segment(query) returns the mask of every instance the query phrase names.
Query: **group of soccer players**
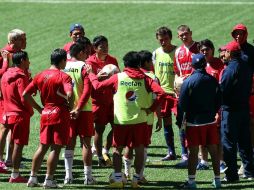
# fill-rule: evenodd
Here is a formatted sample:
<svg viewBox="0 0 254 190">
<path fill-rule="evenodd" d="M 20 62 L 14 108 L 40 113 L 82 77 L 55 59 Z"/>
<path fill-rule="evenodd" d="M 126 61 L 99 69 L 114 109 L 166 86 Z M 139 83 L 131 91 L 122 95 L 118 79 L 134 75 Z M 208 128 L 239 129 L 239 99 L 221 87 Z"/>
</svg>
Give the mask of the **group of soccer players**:
<svg viewBox="0 0 254 190">
<path fill-rule="evenodd" d="M 81 24 L 73 24 L 70 28 L 70 37 L 72 41 L 64 45 L 63 49 L 55 49 L 50 56 L 50 67 L 31 78 L 29 67 L 29 57 L 26 51 L 26 33 L 18 29 L 12 30 L 8 35 L 8 43 L 1 51 L 0 64 L 1 91 L 0 102 L 0 173 L 9 173 L 7 166 L 12 168 L 9 183 L 27 183 L 27 187 L 35 187 L 39 185 L 37 176 L 45 155 L 50 147 L 50 151 L 47 161 L 47 169 L 43 188 L 55 188 L 59 187 L 54 178 L 61 149 L 64 148 L 65 175 L 64 184 L 75 183 L 72 170 L 76 143 L 78 135 L 82 149 L 82 156 L 84 167 L 84 185 L 90 185 L 97 184 L 92 172 L 92 152 L 97 155 L 99 167 L 112 166 L 114 170 L 109 179 L 109 188 L 123 188 L 130 178 L 132 188 L 139 188 L 140 184 L 147 183 L 144 174 L 145 162 L 147 158 L 147 148 L 151 142 L 152 130 L 155 111 L 157 116 L 156 132 L 163 128 L 168 152 L 162 161 L 177 160 L 174 142 L 174 134 L 172 124 L 172 115 L 176 115 L 176 124 L 179 128 L 182 153 L 180 162 L 176 167 L 188 167 L 188 179 L 180 188 L 196 188 L 195 175 L 197 169 L 208 169 L 208 151 L 211 155 L 214 174 L 213 187 L 221 188 L 220 172 L 225 172 L 226 176 L 223 180 L 227 182 L 235 182 L 239 180 L 239 174 L 248 179 L 252 179 L 254 175 L 253 155 L 254 139 L 253 133 L 254 111 L 253 89 L 252 85 L 254 65 L 254 47 L 247 42 L 247 28 L 242 24 L 236 25 L 231 32 L 233 40 L 219 49 L 220 58 L 214 57 L 215 49 L 212 41 L 207 39 L 197 42 L 192 39 L 192 30 L 186 25 L 180 25 L 177 29 L 178 38 L 183 42 L 179 48 L 172 44 L 172 31 L 164 26 L 157 29 L 155 35 L 160 45 L 153 53 L 143 50 L 139 52 L 131 51 L 123 56 L 124 70 L 118 73 L 101 72 L 106 65 L 114 65 L 119 68 L 116 58 L 109 54 L 109 46 L 107 38 L 101 35 L 94 38 L 92 42 L 85 36 L 85 30 Z M 31 172 L 29 179 L 24 178 L 19 171 L 21 166 L 22 152 L 24 145 L 28 145 L 30 123 L 30 119 L 33 114 L 33 108 L 40 113 L 40 144 L 33 157 Z M 102 142 L 105 126 L 110 123 L 112 128 L 109 133 L 104 147 Z M 242 171 L 238 171 L 236 160 L 237 148 L 242 160 Z M 42 106 L 36 102 L 33 97 L 38 90 Z M 135 173 L 131 176 L 131 168 L 134 150 L 134 163 Z M 109 150 L 113 146 L 113 163 L 110 158 Z M 5 145 L 6 147 L 6 160 L 3 159 Z M 125 168 L 122 174 L 122 160 Z M 199 153 L 201 162 L 197 162 Z M 92 145 L 91 140 L 94 135 Z"/>
</svg>

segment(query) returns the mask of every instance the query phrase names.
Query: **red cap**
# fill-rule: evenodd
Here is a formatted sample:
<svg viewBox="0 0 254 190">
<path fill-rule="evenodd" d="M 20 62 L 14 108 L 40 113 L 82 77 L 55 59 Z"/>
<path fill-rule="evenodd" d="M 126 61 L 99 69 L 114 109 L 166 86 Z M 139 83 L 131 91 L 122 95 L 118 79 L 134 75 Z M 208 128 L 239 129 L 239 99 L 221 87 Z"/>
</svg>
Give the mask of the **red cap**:
<svg viewBox="0 0 254 190">
<path fill-rule="evenodd" d="M 240 51 L 240 49 L 241 49 L 239 44 L 235 41 L 232 41 L 230 42 L 224 46 L 222 47 L 229 51 Z"/>
</svg>

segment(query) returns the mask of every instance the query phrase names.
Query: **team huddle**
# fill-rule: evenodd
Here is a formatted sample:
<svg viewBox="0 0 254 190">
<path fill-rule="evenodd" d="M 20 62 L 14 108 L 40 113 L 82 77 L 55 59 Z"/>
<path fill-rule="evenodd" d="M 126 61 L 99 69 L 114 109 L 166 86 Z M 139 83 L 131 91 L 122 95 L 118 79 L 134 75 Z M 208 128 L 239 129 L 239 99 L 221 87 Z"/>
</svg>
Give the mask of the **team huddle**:
<svg viewBox="0 0 254 190">
<path fill-rule="evenodd" d="M 54 179 L 61 150 L 64 147 L 65 178 L 64 185 L 75 183 L 73 172 L 74 151 L 78 136 L 82 150 L 82 156 L 84 168 L 84 185 L 93 185 L 97 183 L 92 171 L 92 158 L 93 154 L 97 155 L 99 167 L 113 166 L 113 171 L 109 178 L 109 188 L 123 188 L 130 179 L 132 188 L 139 188 L 148 181 L 144 176 L 145 164 L 152 137 L 154 122 L 157 133 L 162 127 L 168 151 L 161 161 L 177 160 L 175 148 L 172 117 L 176 117 L 176 124 L 179 128 L 181 147 L 181 161 L 175 166 L 181 168 L 188 167 L 188 180 L 182 184 L 180 188 L 189 189 L 197 188 L 195 178 L 196 170 L 202 170 L 209 169 L 208 158 L 208 152 L 211 157 L 214 176 L 212 183 L 213 188 L 221 188 L 221 182 L 230 183 L 239 181 L 239 176 L 250 180 L 254 178 L 253 150 L 254 146 L 254 88 L 253 84 L 254 58 L 254 47 L 247 42 L 248 31 L 245 25 L 241 24 L 236 25 L 232 31 L 232 41 L 219 48 L 219 58 L 215 57 L 215 49 L 211 40 L 207 39 L 197 42 L 192 39 L 192 30 L 186 25 L 180 25 L 177 29 L 178 37 L 182 42 L 181 46 L 177 47 L 171 43 L 172 37 L 172 31 L 168 28 L 163 26 L 156 30 L 156 38 L 161 46 L 152 52 L 145 50 L 128 52 L 123 57 L 124 68 L 121 73 L 116 57 L 110 56 L 108 39 L 101 35 L 95 37 L 92 42 L 85 36 L 85 30 L 81 24 L 73 24 L 70 28 L 70 37 L 72 41 L 53 51 L 50 56 L 50 67 L 32 77 L 29 68 L 30 63 L 28 54 L 25 50 L 26 46 L 26 34 L 23 30 L 15 29 L 9 32 L 7 45 L 1 49 L 0 64 L 0 125 L 0 173 L 9 174 L 9 166 L 11 169 L 9 183 L 26 183 L 28 187 L 35 187 L 40 186 L 37 176 L 40 170 L 45 155 L 50 148 L 47 160 L 47 167 L 45 179 L 42 185 L 45 188 L 56 188 L 60 187 Z M 40 144 L 33 157 L 31 173 L 28 180 L 20 174 L 23 147 L 29 143 L 30 118 L 34 115 L 34 109 L 40 113 Z M 103 146 L 103 134 L 108 123 L 112 127 L 107 136 Z M 241 156 L 242 165 L 239 171 L 237 165 L 237 150 Z M 40 97 L 41 105 L 33 98 L 37 93 Z M 134 175 L 131 174 L 131 168 L 134 156 Z M 113 154 L 111 161 L 109 151 L 112 146 Z M 219 173 L 225 173 L 225 177 L 221 179 Z M 4 149 L 6 155 L 4 161 Z M 124 164 L 124 172 L 121 171 Z"/>
</svg>

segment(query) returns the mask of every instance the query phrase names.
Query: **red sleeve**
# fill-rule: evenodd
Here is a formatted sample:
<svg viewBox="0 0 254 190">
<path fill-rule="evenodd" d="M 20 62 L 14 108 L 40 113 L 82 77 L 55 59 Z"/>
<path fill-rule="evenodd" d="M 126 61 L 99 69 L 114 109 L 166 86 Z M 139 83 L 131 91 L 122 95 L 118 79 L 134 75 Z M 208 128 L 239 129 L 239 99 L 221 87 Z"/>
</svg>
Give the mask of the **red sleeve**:
<svg viewBox="0 0 254 190">
<path fill-rule="evenodd" d="M 89 99 L 91 94 L 91 90 L 92 88 L 91 83 L 89 79 L 85 69 L 83 68 L 82 72 L 82 76 L 84 84 L 84 88 L 81 96 L 79 100 L 77 108 L 81 108 L 82 107 L 87 103 Z"/>
<path fill-rule="evenodd" d="M 30 83 L 27 87 L 26 87 L 24 91 L 29 94 L 31 95 L 35 93 L 36 93 L 36 92 L 38 89 L 36 85 L 35 79 L 31 82 Z"/>
<path fill-rule="evenodd" d="M 145 81 L 146 87 L 148 92 L 154 92 L 152 93 L 156 94 L 156 98 L 151 107 L 150 108 L 152 112 L 154 112 L 163 99 L 164 97 L 165 99 L 166 94 L 163 89 L 162 89 L 158 83 L 149 77 L 145 77 Z"/>
<path fill-rule="evenodd" d="M 71 77 L 66 74 L 67 75 L 64 75 L 62 83 L 63 85 L 64 91 L 67 95 L 68 92 L 71 92 L 72 94 L 73 90 L 72 85 L 72 81 Z"/>
<path fill-rule="evenodd" d="M 89 76 L 88 76 L 91 82 L 94 89 L 97 90 L 102 90 L 107 88 L 111 88 L 115 93 L 117 90 L 118 79 L 117 74 L 116 74 L 112 76 L 108 79 L 104 80 L 100 82 L 98 80 L 97 76 L 95 74 L 91 73 L 90 72 Z"/>
<path fill-rule="evenodd" d="M 2 60 L 3 61 L 2 68 L 0 70 L 0 78 L 1 78 L 3 74 L 8 68 L 8 60 Z M 1 59 L 0 61 L 1 62 Z"/>
<path fill-rule="evenodd" d="M 28 110 L 30 114 L 33 114 L 33 111 L 31 107 L 28 102 L 24 99 L 22 95 L 24 91 L 28 85 L 29 81 L 28 78 L 24 77 L 21 78 L 17 80 L 18 90 L 19 95 L 21 98 L 21 102 L 23 106 L 27 109 L 27 112 Z"/>
</svg>

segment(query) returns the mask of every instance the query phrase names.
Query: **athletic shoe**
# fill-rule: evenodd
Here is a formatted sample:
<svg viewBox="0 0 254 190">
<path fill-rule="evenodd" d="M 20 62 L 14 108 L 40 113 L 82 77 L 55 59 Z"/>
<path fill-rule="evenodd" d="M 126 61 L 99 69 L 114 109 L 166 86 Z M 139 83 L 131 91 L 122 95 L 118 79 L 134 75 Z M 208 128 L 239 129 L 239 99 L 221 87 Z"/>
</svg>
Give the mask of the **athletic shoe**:
<svg viewBox="0 0 254 190">
<path fill-rule="evenodd" d="M 109 184 L 109 188 L 113 188 L 120 189 L 124 188 L 124 186 L 123 182 L 113 182 Z"/>
<path fill-rule="evenodd" d="M 235 183 L 239 182 L 239 177 L 237 178 L 238 177 L 234 178 L 231 179 L 225 176 L 222 180 L 222 182 L 231 183 Z"/>
<path fill-rule="evenodd" d="M 43 184 L 43 188 L 45 189 L 58 188 L 60 187 L 58 186 L 56 181 L 55 180 L 47 179 L 46 179 Z"/>
<path fill-rule="evenodd" d="M 89 177 L 85 176 L 84 180 L 84 184 L 87 185 L 93 185 L 97 183 L 94 177 L 92 176 Z"/>
<path fill-rule="evenodd" d="M 209 170 L 209 166 L 200 162 L 199 162 L 196 169 L 199 170 Z"/>
<path fill-rule="evenodd" d="M 106 162 L 106 166 L 112 166 L 113 164 L 112 159 L 111 161 L 110 157 L 108 153 L 105 153 L 102 155 L 105 162 Z"/>
<path fill-rule="evenodd" d="M 166 155 L 165 157 L 161 159 L 161 161 L 165 161 L 176 160 L 176 158 L 177 160 L 176 155 L 170 154 Z"/>
<path fill-rule="evenodd" d="M 131 187 L 134 189 L 139 188 L 141 188 L 140 184 L 139 186 L 140 178 L 134 175 L 131 183 Z"/>
<path fill-rule="evenodd" d="M 65 186 L 67 184 L 72 184 L 73 182 L 73 178 L 65 178 L 64 181 Z"/>
<path fill-rule="evenodd" d="M 38 187 L 39 185 L 37 177 L 32 177 L 30 176 L 28 181 L 27 184 L 28 187 Z"/>
<path fill-rule="evenodd" d="M 226 165 L 223 161 L 220 165 L 220 172 L 221 174 L 224 173 L 227 169 Z"/>
<path fill-rule="evenodd" d="M 180 188 L 185 189 L 196 189 L 197 187 L 195 180 L 193 183 L 190 184 L 187 180 L 184 184 L 180 185 Z"/>
<path fill-rule="evenodd" d="M 217 189 L 221 188 L 221 181 L 220 180 L 216 180 L 214 179 L 212 183 L 212 185 L 215 186 L 213 187 Z"/>
<path fill-rule="evenodd" d="M 8 174 L 9 172 L 7 166 L 6 167 L 5 162 L 1 161 L 0 162 L 0 173 Z"/>
<path fill-rule="evenodd" d="M 142 177 L 138 180 L 138 184 L 147 184 L 148 182 L 148 181 L 144 176 Z"/>
<path fill-rule="evenodd" d="M 244 173 L 244 168 L 242 163 L 241 166 L 238 171 L 238 175 L 243 175 Z"/>
<path fill-rule="evenodd" d="M 253 176 L 248 176 L 244 174 L 244 175 L 241 176 L 241 178 L 249 180 L 253 180 L 254 179 Z"/>
<path fill-rule="evenodd" d="M 182 159 L 180 162 L 175 165 L 177 168 L 187 168 L 188 164 L 188 160 L 186 160 Z"/>
<path fill-rule="evenodd" d="M 98 166 L 101 167 L 106 167 L 107 165 L 106 161 L 102 158 L 99 158 L 98 161 Z"/>
<path fill-rule="evenodd" d="M 28 181 L 28 180 L 20 175 L 18 177 L 14 178 L 10 177 L 9 182 L 10 183 L 27 183 Z"/>
</svg>

